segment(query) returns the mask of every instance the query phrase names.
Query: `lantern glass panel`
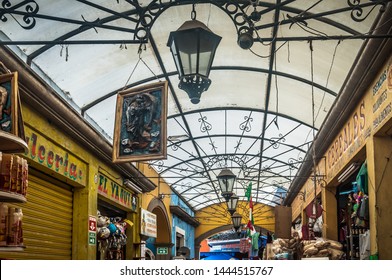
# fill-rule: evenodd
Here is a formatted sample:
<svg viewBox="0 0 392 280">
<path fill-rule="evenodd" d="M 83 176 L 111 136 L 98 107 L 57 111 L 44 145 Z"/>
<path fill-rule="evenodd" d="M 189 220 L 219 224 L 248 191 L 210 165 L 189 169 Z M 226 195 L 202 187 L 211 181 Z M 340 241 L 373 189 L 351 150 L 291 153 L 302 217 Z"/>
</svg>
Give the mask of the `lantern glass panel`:
<svg viewBox="0 0 392 280">
<path fill-rule="evenodd" d="M 234 194 L 233 194 L 227 203 L 228 205 L 228 210 L 234 210 L 234 212 L 237 206 L 238 200 L 238 196 Z"/>
<path fill-rule="evenodd" d="M 232 216 L 232 222 L 234 227 L 239 228 L 241 224 L 242 216 L 240 214 L 236 213 Z"/>
</svg>

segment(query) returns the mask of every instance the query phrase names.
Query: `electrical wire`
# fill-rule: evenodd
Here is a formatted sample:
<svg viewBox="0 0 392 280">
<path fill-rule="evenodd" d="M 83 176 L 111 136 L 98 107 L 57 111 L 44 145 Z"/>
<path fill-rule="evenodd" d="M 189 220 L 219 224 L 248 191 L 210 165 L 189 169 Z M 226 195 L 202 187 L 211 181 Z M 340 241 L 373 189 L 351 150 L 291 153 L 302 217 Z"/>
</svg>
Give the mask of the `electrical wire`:
<svg viewBox="0 0 392 280">
<path fill-rule="evenodd" d="M 330 76 L 331 74 L 335 59 L 337 50 L 337 48 L 339 45 L 341 41 L 342 40 L 339 40 L 336 45 L 334 49 L 334 53 L 333 54 L 332 59 L 329 70 L 327 77 L 325 88 L 328 88 Z M 321 101 L 320 106 L 317 113 L 315 118 L 317 119 L 319 115 L 321 109 L 326 95 L 326 91 L 324 91 L 323 96 Z"/>
</svg>

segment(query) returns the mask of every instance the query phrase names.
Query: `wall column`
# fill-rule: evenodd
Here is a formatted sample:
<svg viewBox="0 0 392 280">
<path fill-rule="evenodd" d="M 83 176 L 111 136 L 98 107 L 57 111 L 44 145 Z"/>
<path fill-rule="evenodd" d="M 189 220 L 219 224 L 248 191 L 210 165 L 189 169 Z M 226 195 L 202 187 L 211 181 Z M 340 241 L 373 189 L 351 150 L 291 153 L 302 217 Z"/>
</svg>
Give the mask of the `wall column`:
<svg viewBox="0 0 392 280">
<path fill-rule="evenodd" d="M 392 191 L 390 182 L 392 181 L 392 165 L 391 161 L 392 151 L 392 138 L 375 136 L 367 145 L 368 173 L 369 178 L 368 181 L 370 226 L 371 244 L 371 255 L 378 253 L 380 259 L 392 259 L 392 242 L 391 225 L 390 221 L 392 214 L 392 209 L 391 205 L 392 197 Z"/>
<path fill-rule="evenodd" d="M 334 240 L 338 240 L 338 236 L 337 215 L 337 207 L 336 192 L 336 188 L 328 187 L 322 190 L 322 203 L 323 209 L 326 209 L 323 214 L 323 229 L 322 236 L 328 239 Z"/>
</svg>

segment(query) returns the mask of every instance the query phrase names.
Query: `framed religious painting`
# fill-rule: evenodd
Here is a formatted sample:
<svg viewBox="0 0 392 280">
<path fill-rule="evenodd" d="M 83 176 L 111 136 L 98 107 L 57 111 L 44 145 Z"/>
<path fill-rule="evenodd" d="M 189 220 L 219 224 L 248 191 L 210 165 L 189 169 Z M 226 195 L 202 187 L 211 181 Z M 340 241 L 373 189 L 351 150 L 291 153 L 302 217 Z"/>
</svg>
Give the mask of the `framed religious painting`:
<svg viewBox="0 0 392 280">
<path fill-rule="evenodd" d="M 166 81 L 120 91 L 117 96 L 115 119 L 113 149 L 113 162 L 122 162 L 143 161 L 159 159 L 167 158 L 167 95 L 168 83 Z"/>
<path fill-rule="evenodd" d="M 18 115 L 20 102 L 18 96 L 18 78 L 17 72 L 12 73 L 0 74 L 0 132 L 4 132 L 12 134 L 16 136 L 20 137 L 18 122 L 20 118 L 19 113 Z"/>
</svg>

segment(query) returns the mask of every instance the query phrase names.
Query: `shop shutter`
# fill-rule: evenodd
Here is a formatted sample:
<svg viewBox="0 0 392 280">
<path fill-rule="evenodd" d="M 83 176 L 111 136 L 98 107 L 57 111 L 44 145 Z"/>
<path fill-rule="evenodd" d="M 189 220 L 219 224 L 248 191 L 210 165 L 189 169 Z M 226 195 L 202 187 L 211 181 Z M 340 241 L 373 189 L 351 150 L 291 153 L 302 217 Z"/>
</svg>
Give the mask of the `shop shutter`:
<svg viewBox="0 0 392 280">
<path fill-rule="evenodd" d="M 73 197 L 71 188 L 66 186 L 59 186 L 46 180 L 40 179 L 34 176 L 29 176 L 29 184 L 26 203 L 18 204 L 7 204 L 10 206 L 22 208 L 23 214 L 23 233 L 24 243 L 26 247 L 22 252 L 0 252 L 0 258 L 15 259 L 37 259 L 41 260 L 60 259 L 71 259 L 72 255 L 72 235 Z"/>
</svg>

